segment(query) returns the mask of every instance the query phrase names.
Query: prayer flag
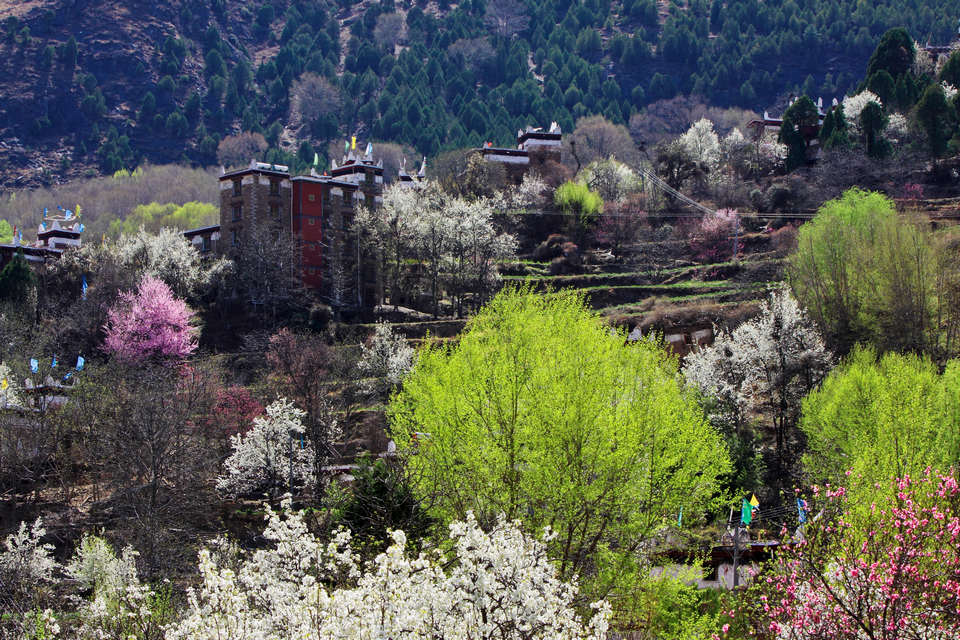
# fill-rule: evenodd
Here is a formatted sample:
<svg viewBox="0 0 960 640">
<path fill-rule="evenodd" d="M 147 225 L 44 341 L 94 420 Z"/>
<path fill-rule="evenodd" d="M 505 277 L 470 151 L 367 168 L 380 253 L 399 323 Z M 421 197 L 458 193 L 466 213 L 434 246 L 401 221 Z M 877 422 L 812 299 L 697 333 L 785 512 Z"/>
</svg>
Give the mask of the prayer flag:
<svg viewBox="0 0 960 640">
<path fill-rule="evenodd" d="M 82 276 L 81 293 L 82 299 L 86 300 L 88 286 L 85 274 Z"/>
<path fill-rule="evenodd" d="M 46 219 L 48 215 L 48 208 L 46 207 L 44 207 L 43 212 L 43 218 Z"/>
<path fill-rule="evenodd" d="M 759 508 L 760 504 L 758 500 L 755 495 L 756 494 L 752 494 L 751 500 L 749 501 L 752 507 Z"/>
<path fill-rule="evenodd" d="M 351 136 L 351 150 L 355 150 L 356 148 L 356 136 Z"/>
<path fill-rule="evenodd" d="M 77 363 L 75 369 L 78 371 L 82 371 L 85 363 L 85 359 L 81 356 L 78 356 Z"/>
<path fill-rule="evenodd" d="M 345 140 L 345 155 L 349 150 L 349 141 Z"/>
<path fill-rule="evenodd" d="M 797 500 L 798 518 L 798 522 L 802 524 L 806 523 L 807 519 L 807 511 L 808 507 L 807 502 L 803 499 L 798 497 Z"/>
<path fill-rule="evenodd" d="M 5 376 L 0 383 L 0 390 L 6 390 L 9 386 L 8 380 Z"/>
<path fill-rule="evenodd" d="M 752 505 L 746 499 L 742 499 L 742 503 L 741 520 L 742 524 L 749 525 L 752 521 Z"/>
<path fill-rule="evenodd" d="M 314 157 L 313 164 L 314 166 L 318 166 L 319 162 L 318 153 L 315 152 Z"/>
<path fill-rule="evenodd" d="M 57 366 L 57 358 L 55 355 L 52 357 L 51 368 L 56 368 Z"/>
<path fill-rule="evenodd" d="M 75 208 L 76 216 L 78 216 L 79 217 L 81 212 L 81 208 L 79 204 L 77 204 Z"/>
<path fill-rule="evenodd" d="M 679 510 L 678 519 L 678 527 L 682 526 L 683 506 L 681 505 Z"/>
<path fill-rule="evenodd" d="M 31 358 L 30 361 L 30 367 L 31 371 L 35 374 L 38 373 L 38 369 L 39 365 L 38 360 Z"/>
<path fill-rule="evenodd" d="M 367 146 L 366 147 L 365 154 L 369 156 L 372 155 L 373 151 L 373 147 L 372 142 L 368 142 Z"/>
</svg>

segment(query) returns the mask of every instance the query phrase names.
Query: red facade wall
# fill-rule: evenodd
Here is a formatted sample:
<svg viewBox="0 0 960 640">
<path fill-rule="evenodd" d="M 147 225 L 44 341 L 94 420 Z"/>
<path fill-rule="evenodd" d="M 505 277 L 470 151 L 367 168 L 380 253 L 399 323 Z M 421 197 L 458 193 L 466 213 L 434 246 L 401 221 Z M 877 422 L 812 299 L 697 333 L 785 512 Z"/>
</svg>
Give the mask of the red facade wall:
<svg viewBox="0 0 960 640">
<path fill-rule="evenodd" d="M 330 187 L 321 183 L 301 180 L 295 180 L 293 186 L 292 229 L 294 236 L 299 238 L 301 246 L 302 277 L 305 287 L 318 289 L 322 286 L 322 279 L 323 236 L 322 229 L 324 193 Z"/>
</svg>

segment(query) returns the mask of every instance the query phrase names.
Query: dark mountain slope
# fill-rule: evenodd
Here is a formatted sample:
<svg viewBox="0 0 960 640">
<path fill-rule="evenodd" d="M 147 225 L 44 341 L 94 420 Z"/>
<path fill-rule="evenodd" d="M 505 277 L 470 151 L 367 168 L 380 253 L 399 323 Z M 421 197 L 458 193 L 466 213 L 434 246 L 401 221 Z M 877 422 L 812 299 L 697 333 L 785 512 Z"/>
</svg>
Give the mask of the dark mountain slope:
<svg viewBox="0 0 960 640">
<path fill-rule="evenodd" d="M 800 90 L 829 98 L 853 87 L 880 35 L 891 26 L 905 25 L 919 41 L 950 42 L 959 13 L 953 0 L 814 1 L 694 0 L 679 3 L 648 0 L 478 0 L 429 2 L 290 0 L 0 0 L 0 187 L 16 187 L 61 180 L 93 171 L 110 172 L 146 161 L 215 164 L 221 138 L 247 130 L 264 134 L 271 159 L 302 164 L 326 153 L 329 142 L 351 136 L 408 144 L 424 155 L 489 140 L 508 145 L 517 127 L 556 120 L 568 131 L 584 115 L 599 114 L 620 123 L 652 101 L 692 92 L 715 104 L 763 109 L 785 93 Z"/>
</svg>

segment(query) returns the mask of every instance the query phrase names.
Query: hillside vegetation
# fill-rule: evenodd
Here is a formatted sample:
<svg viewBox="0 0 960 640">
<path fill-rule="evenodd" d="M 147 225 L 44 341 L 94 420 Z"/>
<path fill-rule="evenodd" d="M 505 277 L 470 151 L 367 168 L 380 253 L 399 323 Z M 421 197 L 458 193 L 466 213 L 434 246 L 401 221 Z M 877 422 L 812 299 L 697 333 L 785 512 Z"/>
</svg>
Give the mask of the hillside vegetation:
<svg viewBox="0 0 960 640">
<path fill-rule="evenodd" d="M 312 0 L 106 1 L 37 0 L 29 3 L 0 1 L 0 101 L 2 186 L 37 185 L 95 170 L 107 173 L 139 164 L 184 161 L 204 165 L 255 154 L 304 166 L 318 153 L 322 161 L 350 135 L 405 144 L 426 155 L 489 141 L 509 145 L 518 127 L 557 121 L 569 132 L 580 117 L 596 113 L 623 125 L 652 102 L 694 93 L 712 104 L 762 109 L 792 91 L 832 98 L 851 89 L 883 32 L 900 25 L 920 40 L 946 44 L 953 38 L 956 16 L 947 0 L 859 2 L 844 0 L 765 3 L 754 0 L 659 2 L 652 0 L 605 0 L 528 2 L 509 0 L 451 2 L 320 2 Z M 252 147 L 218 147 L 225 136 L 242 132 L 256 133 Z"/>
</svg>

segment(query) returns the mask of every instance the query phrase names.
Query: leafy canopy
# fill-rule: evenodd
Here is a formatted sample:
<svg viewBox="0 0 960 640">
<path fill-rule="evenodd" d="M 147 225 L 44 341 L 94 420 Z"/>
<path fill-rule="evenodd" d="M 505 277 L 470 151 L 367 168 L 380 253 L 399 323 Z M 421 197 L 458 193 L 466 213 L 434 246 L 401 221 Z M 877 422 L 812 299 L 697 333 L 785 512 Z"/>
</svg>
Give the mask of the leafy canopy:
<svg viewBox="0 0 960 640">
<path fill-rule="evenodd" d="M 943 261 L 951 259 L 925 225 L 898 215 L 892 202 L 881 194 L 852 189 L 839 198 L 824 204 L 812 221 L 799 228 L 797 250 L 789 259 L 788 278 L 797 298 L 820 327 L 829 344 L 842 354 L 847 353 L 856 342 L 867 342 L 883 350 L 926 352 L 938 358 L 950 351 L 949 339 L 956 321 L 955 313 L 949 303 L 950 271 Z"/>
<path fill-rule="evenodd" d="M 960 458 L 960 361 L 951 360 L 942 375 L 933 361 L 919 356 L 888 353 L 881 357 L 872 349 L 862 348 L 854 351 L 850 358 L 825 379 L 821 387 L 804 399 L 801 426 L 807 437 L 808 451 L 804 459 L 805 467 L 816 481 L 837 483 L 849 469 L 854 483 L 850 488 L 871 491 L 875 483 L 885 483 L 891 477 L 917 473 L 928 467 L 946 469 Z"/>
<path fill-rule="evenodd" d="M 435 498 L 434 513 L 447 522 L 473 511 L 482 522 L 493 523 L 499 514 L 522 519 L 533 532 L 549 524 L 559 535 L 549 546 L 563 575 L 582 574 L 587 580 L 586 589 L 593 595 L 635 587 L 642 560 L 640 550 L 683 506 L 686 523 L 712 506 L 718 479 L 731 467 L 721 436 L 708 425 L 693 396 L 678 379 L 676 361 L 651 342 L 629 344 L 586 307 L 582 298 L 568 292 L 541 297 L 528 292 L 507 290 L 499 295 L 473 319 L 457 345 L 421 350 L 417 364 L 390 406 L 391 433 L 409 462 L 419 493 Z"/>
</svg>

